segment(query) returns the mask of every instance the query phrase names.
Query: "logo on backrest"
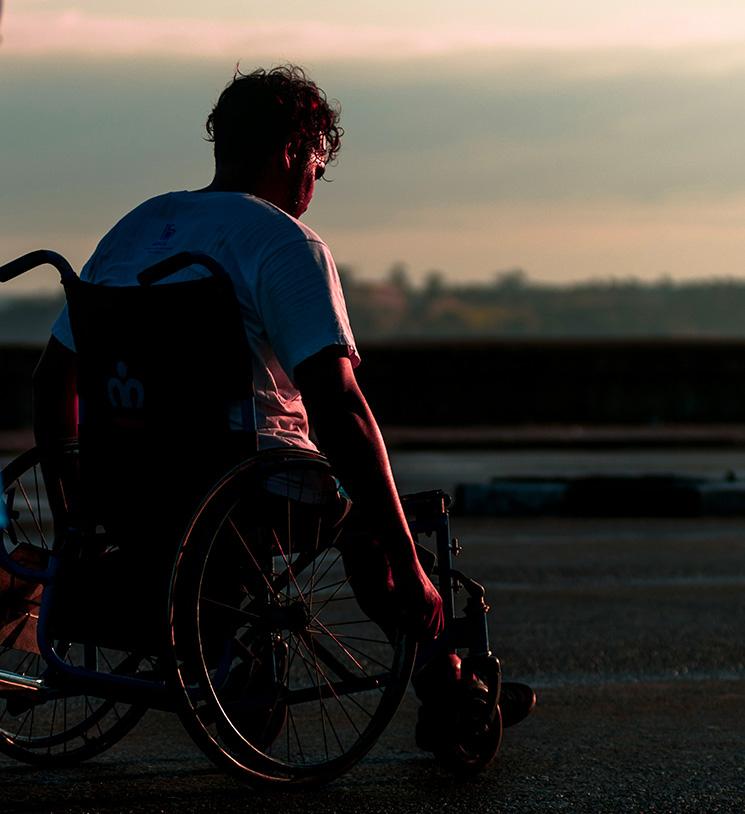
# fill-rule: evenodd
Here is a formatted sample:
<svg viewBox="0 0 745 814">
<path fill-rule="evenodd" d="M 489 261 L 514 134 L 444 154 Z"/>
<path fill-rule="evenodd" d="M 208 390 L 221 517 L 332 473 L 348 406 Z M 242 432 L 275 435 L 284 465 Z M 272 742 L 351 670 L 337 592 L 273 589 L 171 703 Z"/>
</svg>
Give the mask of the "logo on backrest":
<svg viewBox="0 0 745 814">
<path fill-rule="evenodd" d="M 123 361 L 119 361 L 116 366 L 117 377 L 111 377 L 108 382 L 108 397 L 111 404 L 114 408 L 133 409 L 142 409 L 144 405 L 144 386 L 138 379 L 128 378 L 126 365 Z"/>
</svg>

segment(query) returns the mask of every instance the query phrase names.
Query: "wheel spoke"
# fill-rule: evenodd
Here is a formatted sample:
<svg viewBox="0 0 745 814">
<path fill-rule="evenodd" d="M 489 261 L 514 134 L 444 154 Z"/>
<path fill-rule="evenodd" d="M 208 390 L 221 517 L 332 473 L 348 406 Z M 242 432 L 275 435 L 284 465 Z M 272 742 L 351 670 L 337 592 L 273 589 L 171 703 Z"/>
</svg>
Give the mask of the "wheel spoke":
<svg viewBox="0 0 745 814">
<path fill-rule="evenodd" d="M 322 635 L 327 635 L 332 637 L 336 641 L 341 639 L 372 643 L 386 646 L 390 646 L 390 641 L 377 639 L 366 637 L 338 633 L 334 634 L 328 629 L 333 626 L 330 623 L 321 625 L 322 630 L 312 631 Z"/>
<path fill-rule="evenodd" d="M 259 614 L 239 608 L 209 597 L 201 597 L 200 602 L 206 604 L 226 610 L 231 613 L 239 615 L 246 618 L 257 620 L 261 618 Z"/>
<path fill-rule="evenodd" d="M 346 579 L 332 592 L 331 596 L 325 599 L 321 605 L 321 606 L 316 609 L 316 612 L 311 619 L 311 623 L 315 622 L 322 611 L 331 601 L 347 601 L 354 598 L 350 596 L 337 598 L 337 595 L 346 584 L 348 584 L 348 579 Z"/>
<path fill-rule="evenodd" d="M 336 557 L 329 565 L 323 573 L 319 578 L 319 581 L 323 579 L 335 565 L 341 557 L 341 553 L 339 552 Z M 310 576 L 303 587 L 303 593 L 307 590 L 308 586 L 311 582 L 311 578 Z M 329 551 L 334 550 L 330 546 L 324 550 L 323 558 L 325 559 Z"/>
<path fill-rule="evenodd" d="M 272 530 L 273 540 L 279 551 L 280 555 L 284 562 L 286 570 L 290 580 L 295 586 L 298 593 L 298 597 L 303 604 L 308 608 L 308 603 L 305 598 L 296 579 L 294 570 L 284 551 L 276 531 Z M 289 583 L 287 586 L 289 600 Z"/>
<path fill-rule="evenodd" d="M 34 466 L 33 469 L 35 489 L 36 500 L 37 508 L 37 515 L 39 519 L 39 523 L 41 523 L 42 515 L 41 509 L 40 494 L 39 482 L 38 473 L 38 467 Z"/>
<path fill-rule="evenodd" d="M 271 582 L 264 572 L 253 553 L 241 534 L 232 518 L 230 518 L 228 522 L 230 527 L 233 531 L 250 558 L 255 568 L 256 572 L 260 574 L 266 584 L 269 591 L 274 595 L 275 592 Z"/>
<path fill-rule="evenodd" d="M 322 729 L 323 740 L 326 759 L 329 760 L 328 745 L 325 725 L 323 697 L 320 688 L 320 683 L 318 679 L 318 675 L 319 673 L 317 663 L 315 665 L 311 662 L 311 666 L 315 666 L 316 678 L 314 679 L 309 667 L 308 661 L 301 652 L 300 655 L 305 669 L 308 674 L 312 686 L 314 686 L 318 691 L 318 699 L 320 714 L 320 718 Z"/>
<path fill-rule="evenodd" d="M 308 611 L 312 616 L 313 610 L 313 601 L 315 582 L 318 564 L 318 559 L 316 556 L 313 560 L 313 564 L 310 579 L 310 590 L 308 606 Z M 314 552 L 318 550 L 320 539 L 320 534 L 321 520 L 319 516 L 316 526 L 315 539 L 313 548 Z"/>
<path fill-rule="evenodd" d="M 339 678 L 349 677 L 350 673 L 334 656 L 321 645 L 317 641 L 313 640 L 314 649 L 319 648 L 321 654 L 321 658 L 327 665 L 333 669 L 340 670 Z M 366 677 L 367 673 L 364 668 L 356 658 L 352 654 L 334 635 L 327 631 L 320 631 L 331 638 L 338 646 L 348 658 Z M 322 627 L 321 622 L 316 622 Z"/>
<path fill-rule="evenodd" d="M 298 748 L 299 753 L 303 764 L 306 764 L 306 759 L 302 747 L 293 714 L 291 708 L 288 708 L 288 716 L 294 733 Z M 289 758 L 289 745 L 288 747 L 288 760 Z M 288 735 L 288 745 L 289 743 L 289 733 Z"/>
<path fill-rule="evenodd" d="M 37 518 L 34 511 L 26 490 L 24 486 L 19 479 L 18 485 L 33 521 L 34 525 L 35 525 L 41 539 L 42 546 L 44 549 L 48 549 L 47 541 L 40 523 L 40 518 Z"/>
<path fill-rule="evenodd" d="M 348 643 L 348 648 L 358 653 L 362 656 L 373 662 L 379 666 L 384 669 L 390 669 L 390 665 L 384 663 L 375 658 L 368 653 Z"/>
<path fill-rule="evenodd" d="M 331 682 L 323 669 L 316 660 L 315 662 L 316 666 L 324 680 L 332 695 L 345 715 L 351 723 L 358 736 L 362 734 L 350 716 L 337 692 L 335 691 L 333 683 Z M 316 643 L 311 640 L 310 648 L 304 640 L 301 640 L 307 650 L 314 651 Z M 343 752 L 343 748 L 339 742 L 340 747 Z"/>
</svg>

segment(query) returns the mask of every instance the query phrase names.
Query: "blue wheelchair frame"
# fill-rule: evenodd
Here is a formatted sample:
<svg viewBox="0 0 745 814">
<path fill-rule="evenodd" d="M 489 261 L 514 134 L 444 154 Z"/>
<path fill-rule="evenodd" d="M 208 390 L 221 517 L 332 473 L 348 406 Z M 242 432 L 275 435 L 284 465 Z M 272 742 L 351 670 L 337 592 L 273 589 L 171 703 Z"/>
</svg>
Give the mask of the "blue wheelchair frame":
<svg viewBox="0 0 745 814">
<path fill-rule="evenodd" d="M 9 524 L 9 520 L 7 512 L 4 501 L 2 497 L 3 489 L 2 479 L 0 476 L 0 531 L 5 530 Z"/>
</svg>

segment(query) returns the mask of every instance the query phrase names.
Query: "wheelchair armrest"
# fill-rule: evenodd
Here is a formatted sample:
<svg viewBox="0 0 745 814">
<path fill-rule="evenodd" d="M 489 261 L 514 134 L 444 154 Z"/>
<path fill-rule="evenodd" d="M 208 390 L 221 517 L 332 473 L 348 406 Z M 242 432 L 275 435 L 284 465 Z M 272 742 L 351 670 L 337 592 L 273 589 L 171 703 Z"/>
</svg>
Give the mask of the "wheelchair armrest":
<svg viewBox="0 0 745 814">
<path fill-rule="evenodd" d="M 442 508 L 446 509 L 449 508 L 452 502 L 452 498 L 448 493 L 438 489 L 400 495 L 400 499 L 405 509 L 409 506 L 428 505 L 433 505 L 436 503 L 440 507 L 442 501 Z"/>
<path fill-rule="evenodd" d="M 442 490 L 431 490 L 399 496 L 407 519 L 414 533 L 423 533 L 428 535 L 437 530 L 443 522 L 447 522 L 448 509 L 452 501 L 451 496 Z"/>
</svg>

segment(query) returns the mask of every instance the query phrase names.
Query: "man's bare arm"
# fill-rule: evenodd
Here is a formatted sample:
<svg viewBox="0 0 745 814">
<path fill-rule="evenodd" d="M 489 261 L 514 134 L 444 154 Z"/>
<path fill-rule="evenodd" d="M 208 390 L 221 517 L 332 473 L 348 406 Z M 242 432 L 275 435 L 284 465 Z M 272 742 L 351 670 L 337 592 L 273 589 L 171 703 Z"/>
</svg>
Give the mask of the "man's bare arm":
<svg viewBox="0 0 745 814">
<path fill-rule="evenodd" d="M 351 498 L 369 525 L 371 534 L 382 545 L 390 563 L 395 586 L 410 605 L 412 626 L 422 634 L 436 635 L 442 627 L 441 601 L 438 593 L 421 568 L 396 489 L 385 445 L 376 421 L 357 383 L 350 360 L 329 348 L 297 365 L 295 378 L 318 441 Z"/>
</svg>

